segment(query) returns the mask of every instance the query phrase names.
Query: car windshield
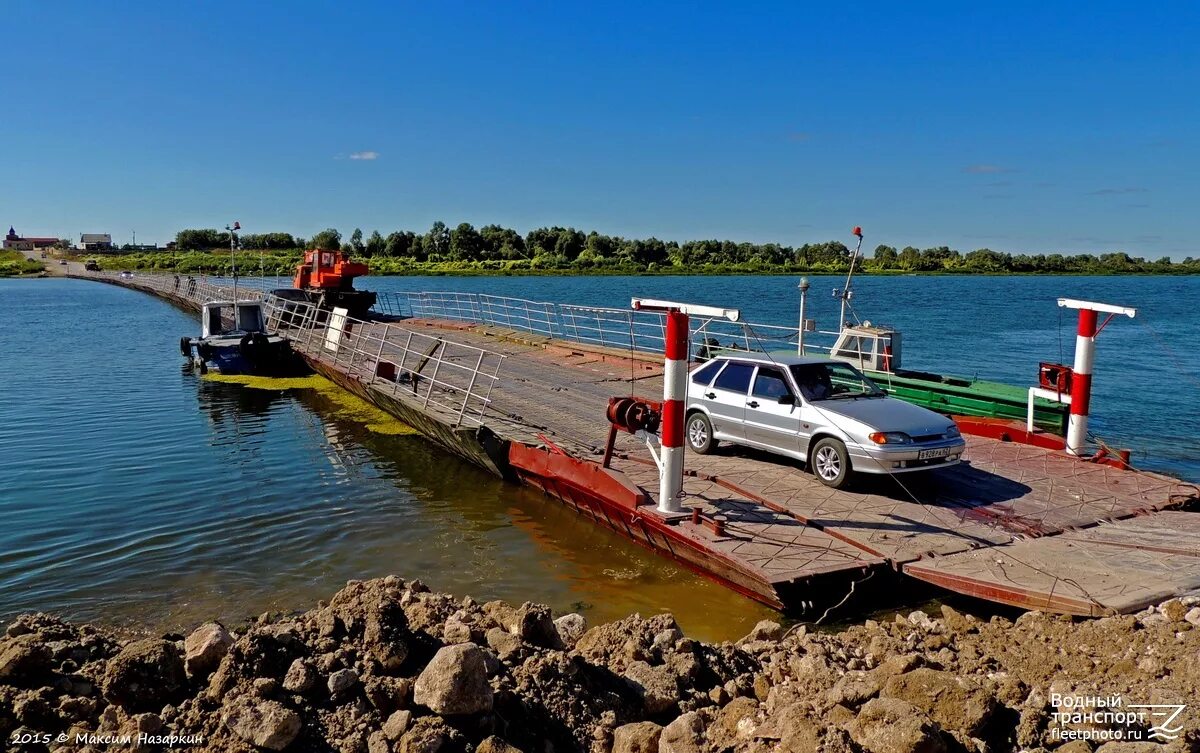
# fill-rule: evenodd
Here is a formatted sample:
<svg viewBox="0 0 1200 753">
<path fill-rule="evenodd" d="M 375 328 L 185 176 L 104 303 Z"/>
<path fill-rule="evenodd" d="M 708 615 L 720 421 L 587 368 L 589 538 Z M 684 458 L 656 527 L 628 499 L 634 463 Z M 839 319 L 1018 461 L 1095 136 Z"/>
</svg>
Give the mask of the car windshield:
<svg viewBox="0 0 1200 753">
<path fill-rule="evenodd" d="M 868 378 L 851 365 L 838 362 L 792 365 L 790 369 L 803 397 L 810 402 L 841 399 L 884 397 L 885 393 Z"/>
</svg>

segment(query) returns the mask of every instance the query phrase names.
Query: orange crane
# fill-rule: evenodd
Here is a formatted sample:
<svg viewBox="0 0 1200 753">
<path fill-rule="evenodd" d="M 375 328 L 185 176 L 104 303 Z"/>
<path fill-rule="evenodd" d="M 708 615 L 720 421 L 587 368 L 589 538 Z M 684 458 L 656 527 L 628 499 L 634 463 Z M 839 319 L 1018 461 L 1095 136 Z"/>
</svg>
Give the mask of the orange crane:
<svg viewBox="0 0 1200 753">
<path fill-rule="evenodd" d="M 346 254 L 336 250 L 313 249 L 307 251 L 302 262 L 297 266 L 293 284 L 294 289 L 303 293 L 306 299 L 324 310 L 339 307 L 348 309 L 349 316 L 362 319 L 376 302 L 376 293 L 353 289 L 353 278 L 369 274 L 369 268 L 365 263 L 351 261 Z M 292 298 L 297 294 L 282 296 Z M 273 291 L 278 295 L 285 291 Z"/>
</svg>

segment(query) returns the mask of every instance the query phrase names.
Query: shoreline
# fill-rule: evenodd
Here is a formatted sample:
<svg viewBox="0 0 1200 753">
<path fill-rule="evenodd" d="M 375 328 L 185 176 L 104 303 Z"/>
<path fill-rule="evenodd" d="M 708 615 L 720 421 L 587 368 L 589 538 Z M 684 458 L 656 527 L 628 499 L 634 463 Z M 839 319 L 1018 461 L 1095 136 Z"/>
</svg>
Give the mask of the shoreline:
<svg viewBox="0 0 1200 753">
<path fill-rule="evenodd" d="M 1079 621 L 1030 611 L 1013 620 L 995 616 L 985 621 L 944 605 L 936 618 L 922 612 L 821 632 L 764 621 L 737 642 L 707 643 L 686 637 L 669 614 L 630 617 L 590 628 L 579 614 L 553 615 L 546 606 L 460 599 L 393 577 L 352 582 L 326 602 L 300 615 L 266 615 L 236 630 L 208 622 L 188 634 L 148 635 L 69 623 L 48 615 L 24 615 L 6 624 L 0 643 L 0 737 L 15 750 L 98 750 L 121 745 L 138 750 L 438 752 L 586 751 L 593 753 L 814 750 L 877 753 L 1038 749 L 1089 750 L 1119 729 L 1125 740 L 1147 738 L 1149 718 L 1125 719 L 1138 704 L 1187 704 L 1200 696 L 1200 597 L 1174 599 L 1142 613 Z M 1185 712 L 1169 751 L 1200 745 L 1200 725 Z"/>
</svg>

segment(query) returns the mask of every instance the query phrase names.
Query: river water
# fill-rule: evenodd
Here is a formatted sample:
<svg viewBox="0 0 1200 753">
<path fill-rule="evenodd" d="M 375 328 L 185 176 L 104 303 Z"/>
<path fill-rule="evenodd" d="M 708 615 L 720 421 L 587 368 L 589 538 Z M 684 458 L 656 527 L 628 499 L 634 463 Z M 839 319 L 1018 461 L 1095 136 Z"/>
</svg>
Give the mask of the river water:
<svg viewBox="0 0 1200 753">
<path fill-rule="evenodd" d="M 537 493 L 499 481 L 402 430 L 326 385 L 270 390 L 201 378 L 182 367 L 177 340 L 198 330 L 195 318 L 145 294 L 81 280 L 0 280 L 0 620 L 26 610 L 54 611 L 68 617 L 177 630 L 214 617 L 236 622 L 267 610 L 305 610 L 350 579 L 399 574 L 460 595 L 546 602 L 557 610 L 582 610 L 594 623 L 636 612 L 673 611 L 688 633 L 704 638 L 734 638 L 771 612 L 598 528 Z M 1068 364 L 1073 341 L 1073 311 L 1059 319 L 1055 296 L 1090 298 L 1139 307 L 1138 319 L 1115 321 L 1099 338 L 1092 426 L 1107 442 L 1135 448 L 1134 464 L 1200 481 L 1200 364 L 1191 349 L 1200 337 L 1200 319 L 1191 308 L 1200 290 L 1197 278 L 960 278 L 898 277 L 863 279 L 855 305 L 862 316 L 894 324 L 905 332 L 905 366 L 1028 383 L 1039 359 L 1059 360 L 1059 332 Z M 458 290 L 596 305 L 626 305 L 634 294 L 742 307 L 747 319 L 787 324 L 796 320 L 796 278 L 377 278 L 369 286 L 377 290 Z M 834 278 L 814 278 L 810 310 L 824 329 L 835 324 Z"/>
</svg>

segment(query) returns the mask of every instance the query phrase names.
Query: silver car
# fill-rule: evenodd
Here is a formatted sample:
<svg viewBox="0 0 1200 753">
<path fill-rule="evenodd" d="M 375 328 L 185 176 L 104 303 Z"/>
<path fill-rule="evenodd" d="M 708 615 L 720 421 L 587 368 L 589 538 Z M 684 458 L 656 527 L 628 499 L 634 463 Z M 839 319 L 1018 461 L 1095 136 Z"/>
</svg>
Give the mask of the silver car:
<svg viewBox="0 0 1200 753">
<path fill-rule="evenodd" d="M 966 445 L 953 421 L 933 411 L 889 397 L 852 365 L 832 360 L 751 353 L 723 353 L 690 372 L 685 435 L 690 449 L 703 455 L 712 451 L 719 441 L 763 449 L 806 462 L 819 481 L 837 489 L 845 484 L 851 472 L 890 474 L 944 467 L 958 463 Z"/>
</svg>

